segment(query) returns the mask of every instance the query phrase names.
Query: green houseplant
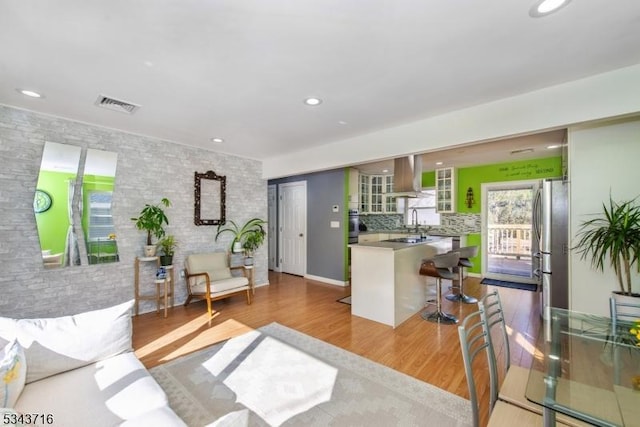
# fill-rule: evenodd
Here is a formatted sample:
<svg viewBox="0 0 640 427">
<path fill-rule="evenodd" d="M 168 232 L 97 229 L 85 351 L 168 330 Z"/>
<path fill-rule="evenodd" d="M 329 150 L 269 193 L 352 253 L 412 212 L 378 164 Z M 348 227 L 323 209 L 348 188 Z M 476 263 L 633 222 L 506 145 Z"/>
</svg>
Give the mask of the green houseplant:
<svg viewBox="0 0 640 427">
<path fill-rule="evenodd" d="M 640 253 L 640 207 L 635 203 L 636 199 L 628 201 L 616 202 L 610 196 L 608 206 L 603 202 L 603 212 L 596 218 L 582 222 L 577 235 L 578 241 L 575 247 L 583 260 L 590 259 L 592 267 L 603 272 L 606 263 L 613 268 L 618 280 L 619 290 L 615 293 L 623 295 L 632 296 L 632 267 L 638 264 Z"/>
<path fill-rule="evenodd" d="M 245 265 L 253 265 L 253 255 L 256 250 L 262 245 L 265 239 L 266 233 L 263 228 L 256 228 L 246 233 L 242 246 L 245 252 Z"/>
<path fill-rule="evenodd" d="M 167 235 L 161 239 L 158 244 L 163 254 L 160 258 L 161 265 L 165 266 L 172 265 L 173 256 L 177 247 L 177 242 L 174 235 Z"/>
<path fill-rule="evenodd" d="M 257 232 L 258 233 L 266 234 L 263 226 L 267 222 L 259 218 L 252 218 L 245 223 L 244 225 L 240 226 L 231 220 L 226 223 L 218 225 L 217 232 L 215 238 L 216 242 L 220 236 L 226 233 L 230 233 L 234 236 L 231 242 L 230 249 L 233 252 L 242 252 L 246 239 L 251 235 Z"/>
<path fill-rule="evenodd" d="M 168 219 L 161 205 L 165 207 L 170 207 L 171 205 L 170 201 L 166 198 L 162 198 L 160 203 L 155 205 L 145 204 L 138 217 L 131 218 L 132 221 L 135 221 L 135 225 L 137 229 L 147 232 L 147 237 L 145 251 L 146 256 L 155 256 L 155 246 L 152 242 L 152 236 L 153 236 L 160 240 L 165 234 L 164 225 L 168 225 L 169 223 Z"/>
</svg>

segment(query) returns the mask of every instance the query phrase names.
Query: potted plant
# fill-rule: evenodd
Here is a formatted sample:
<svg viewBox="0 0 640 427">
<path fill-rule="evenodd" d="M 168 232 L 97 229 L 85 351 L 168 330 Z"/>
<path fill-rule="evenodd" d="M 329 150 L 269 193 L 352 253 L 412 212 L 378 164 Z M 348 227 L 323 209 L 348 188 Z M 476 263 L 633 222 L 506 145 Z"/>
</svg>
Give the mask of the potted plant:
<svg viewBox="0 0 640 427">
<path fill-rule="evenodd" d="M 160 258 L 161 266 L 167 266 L 172 265 L 173 256 L 175 252 L 177 246 L 177 242 L 174 235 L 167 235 L 160 240 L 158 244 L 163 254 Z"/>
<path fill-rule="evenodd" d="M 574 248 L 581 254 L 581 259 L 590 259 L 592 267 L 603 272 L 606 263 L 616 272 L 619 289 L 614 292 L 614 297 L 621 295 L 638 297 L 640 295 L 632 293 L 632 267 L 638 264 L 640 253 L 640 206 L 635 204 L 635 200 L 616 202 L 610 196 L 608 206 L 603 202 L 603 211 L 599 217 L 583 222 L 577 234 L 578 242 Z"/>
<path fill-rule="evenodd" d="M 245 254 L 245 265 L 253 265 L 253 255 L 256 250 L 263 244 L 266 234 L 263 228 L 256 228 L 246 233 L 242 244 Z"/>
<path fill-rule="evenodd" d="M 263 226 L 267 222 L 259 218 L 252 218 L 240 227 L 233 221 L 228 221 L 229 224 L 225 223 L 218 225 L 217 233 L 215 237 L 216 242 L 220 236 L 225 233 L 231 233 L 233 236 L 233 240 L 231 241 L 230 250 L 236 253 L 243 251 L 244 243 L 245 240 L 248 235 L 256 231 L 260 231 L 265 234 Z"/>
<path fill-rule="evenodd" d="M 169 223 L 168 219 L 163 209 L 160 205 L 167 207 L 171 206 L 170 202 L 167 198 L 163 198 L 160 203 L 155 205 L 145 204 L 138 217 L 130 218 L 134 221 L 137 228 L 147 232 L 147 237 L 145 249 L 145 256 L 155 256 L 156 247 L 152 242 L 152 235 L 159 239 L 165 235 L 164 225 L 168 225 Z"/>
</svg>

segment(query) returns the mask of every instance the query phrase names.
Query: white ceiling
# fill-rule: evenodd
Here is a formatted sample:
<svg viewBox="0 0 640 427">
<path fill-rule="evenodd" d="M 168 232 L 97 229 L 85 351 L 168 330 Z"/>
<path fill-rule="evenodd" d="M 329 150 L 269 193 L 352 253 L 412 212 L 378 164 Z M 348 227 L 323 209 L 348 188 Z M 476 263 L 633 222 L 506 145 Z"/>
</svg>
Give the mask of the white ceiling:
<svg viewBox="0 0 640 427">
<path fill-rule="evenodd" d="M 535 19 L 527 14 L 534 0 L 368 0 L 196 0 L 98 1 L 76 0 L 3 0 L 0 4 L 0 103 L 250 158 L 263 159 L 373 132 L 381 129 L 640 63 L 640 0 L 575 0 L 555 14 Z M 102 94 L 141 105 L 132 116 L 96 107 L 93 102 Z M 43 99 L 29 99 L 15 91 L 19 87 L 43 92 Z M 324 100 L 319 107 L 307 107 L 302 100 L 311 95 Z M 221 145 L 210 142 L 212 136 L 226 139 Z"/>
</svg>

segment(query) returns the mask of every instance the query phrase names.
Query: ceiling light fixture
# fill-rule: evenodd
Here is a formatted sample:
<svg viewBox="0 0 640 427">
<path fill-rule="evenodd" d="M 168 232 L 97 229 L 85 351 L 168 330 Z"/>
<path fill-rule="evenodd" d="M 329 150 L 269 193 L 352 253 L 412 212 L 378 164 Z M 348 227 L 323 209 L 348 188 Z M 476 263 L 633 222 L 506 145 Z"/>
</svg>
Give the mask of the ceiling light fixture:
<svg viewBox="0 0 640 427">
<path fill-rule="evenodd" d="M 211 142 L 219 144 L 224 142 L 224 138 L 214 137 L 210 139 Z"/>
<path fill-rule="evenodd" d="M 438 167 L 439 166 L 443 165 L 443 162 L 441 161 L 439 161 L 435 163 Z"/>
<path fill-rule="evenodd" d="M 304 101 L 305 104 L 309 106 L 316 106 L 321 104 L 322 102 L 323 101 L 319 98 L 311 97 L 310 98 L 306 98 Z"/>
<path fill-rule="evenodd" d="M 559 148 L 562 146 L 560 145 L 550 145 L 545 148 L 550 149 L 554 149 Z"/>
<path fill-rule="evenodd" d="M 39 93 L 31 90 L 23 89 L 16 89 L 18 92 L 26 96 L 34 98 L 42 98 L 42 95 Z"/>
<path fill-rule="evenodd" d="M 531 8 L 528 14 L 532 17 L 543 17 L 556 12 L 568 4 L 571 0 L 537 0 Z"/>
</svg>

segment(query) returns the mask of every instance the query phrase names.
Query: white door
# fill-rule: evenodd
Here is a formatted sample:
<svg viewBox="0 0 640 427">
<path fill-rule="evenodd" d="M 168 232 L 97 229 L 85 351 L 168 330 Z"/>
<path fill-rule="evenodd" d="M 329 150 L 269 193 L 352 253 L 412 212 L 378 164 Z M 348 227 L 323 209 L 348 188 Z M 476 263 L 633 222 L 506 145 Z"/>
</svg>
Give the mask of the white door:
<svg viewBox="0 0 640 427">
<path fill-rule="evenodd" d="M 276 270 L 277 266 L 276 259 L 277 255 L 276 244 L 277 235 L 276 231 L 277 221 L 277 189 L 275 185 L 268 185 L 268 223 L 267 227 L 268 253 L 268 270 Z"/>
<path fill-rule="evenodd" d="M 514 182 L 482 184 L 482 204 L 483 208 L 482 217 L 482 275 L 487 278 L 524 283 L 536 283 L 537 279 L 533 274 L 532 250 L 534 242 L 532 222 L 533 202 L 538 181 L 512 181 Z"/>
<path fill-rule="evenodd" d="M 279 263 L 281 272 L 304 276 L 306 270 L 306 181 L 287 183 L 279 185 L 279 225 L 280 230 L 279 249 Z"/>
</svg>

